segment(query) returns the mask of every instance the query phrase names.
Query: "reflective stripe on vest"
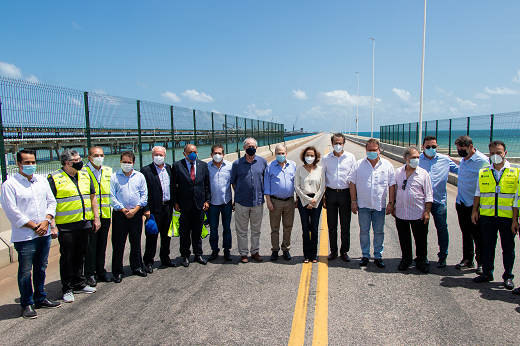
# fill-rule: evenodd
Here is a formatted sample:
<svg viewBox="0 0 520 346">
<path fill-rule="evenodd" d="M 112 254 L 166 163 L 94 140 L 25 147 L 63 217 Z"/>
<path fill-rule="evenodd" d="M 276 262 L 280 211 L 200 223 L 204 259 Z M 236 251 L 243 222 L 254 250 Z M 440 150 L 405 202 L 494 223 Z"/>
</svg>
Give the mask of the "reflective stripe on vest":
<svg viewBox="0 0 520 346">
<path fill-rule="evenodd" d="M 112 168 L 103 166 L 100 178 L 101 182 L 98 182 L 95 176 L 88 165 L 84 168 L 91 178 L 94 183 L 98 204 L 100 211 L 100 218 L 111 219 L 110 194 L 110 181 L 112 173 Z"/>
<path fill-rule="evenodd" d="M 485 216 L 494 216 L 512 218 L 513 216 L 513 207 L 515 196 L 518 192 L 519 169 L 514 167 L 504 169 L 498 185 L 492 172 L 489 166 L 479 171 L 480 205 L 480 215 Z"/>
<path fill-rule="evenodd" d="M 94 215 L 92 211 L 90 196 L 90 178 L 87 172 L 81 171 L 78 172 L 78 186 L 74 183 L 69 175 L 61 169 L 50 174 L 55 184 L 56 190 L 56 199 L 57 203 L 55 221 L 56 219 L 56 224 L 63 224 L 94 219 Z"/>
</svg>

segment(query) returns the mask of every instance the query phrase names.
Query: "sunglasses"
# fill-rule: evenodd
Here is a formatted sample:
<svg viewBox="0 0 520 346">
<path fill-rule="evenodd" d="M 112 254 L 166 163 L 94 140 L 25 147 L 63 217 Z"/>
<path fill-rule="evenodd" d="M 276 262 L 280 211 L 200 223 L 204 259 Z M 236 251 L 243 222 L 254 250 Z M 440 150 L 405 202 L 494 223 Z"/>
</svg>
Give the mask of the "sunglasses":
<svg viewBox="0 0 520 346">
<path fill-rule="evenodd" d="M 402 189 L 405 190 L 406 189 L 407 181 L 408 180 L 404 180 L 403 182 Z"/>
<path fill-rule="evenodd" d="M 425 149 L 436 149 L 437 147 L 437 145 L 434 145 L 430 146 L 425 146 Z"/>
</svg>

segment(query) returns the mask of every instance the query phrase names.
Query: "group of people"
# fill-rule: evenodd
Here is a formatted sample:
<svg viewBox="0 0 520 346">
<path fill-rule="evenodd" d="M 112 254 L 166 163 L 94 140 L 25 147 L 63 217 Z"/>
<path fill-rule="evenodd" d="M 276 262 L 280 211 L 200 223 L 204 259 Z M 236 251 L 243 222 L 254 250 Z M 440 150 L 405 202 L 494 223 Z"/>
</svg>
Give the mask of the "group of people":
<svg viewBox="0 0 520 346">
<path fill-rule="evenodd" d="M 233 162 L 225 160 L 225 147 L 218 143 L 211 147 L 211 161 L 206 163 L 198 159 L 197 147 L 191 143 L 184 146 L 184 158 L 171 165 L 165 163 L 166 149 L 158 145 L 152 149 L 152 163 L 138 171 L 134 170 L 135 156 L 130 150 L 122 152 L 120 158 L 121 169 L 114 173 L 105 165 L 103 147 L 90 147 L 86 167 L 77 151 L 65 148 L 60 156 L 62 168 L 44 178 L 36 174 L 36 152 L 25 148 L 16 154 L 18 173 L 2 184 L 1 204 L 12 225 L 12 241 L 19 257 L 18 281 L 23 318 L 37 318 L 36 308 L 57 308 L 61 303 L 48 300 L 44 288 L 44 283 L 51 238 L 58 238 L 60 245 L 60 274 L 64 302 L 74 302 L 74 294 L 95 292 L 98 281 L 121 283 L 124 274 L 123 258 L 127 237 L 130 244 L 129 264 L 133 274 L 145 277 L 152 273 L 159 237 L 160 243 L 159 258 L 163 266 L 174 267 L 178 265 L 170 256 L 172 219 L 177 216 L 181 264 L 188 268 L 192 252 L 194 261 L 204 265 L 201 234 L 206 216 L 209 222 L 211 254 L 207 260 L 214 261 L 220 256 L 218 223 L 222 223 L 221 241 L 225 261 L 232 261 L 231 219 L 234 211 L 237 246 L 241 263 L 263 260 L 259 253 L 261 228 L 265 203 L 268 209 L 271 232 L 271 261 L 277 261 L 281 250 L 284 260 L 290 260 L 291 236 L 296 208 L 301 218 L 304 263 L 316 262 L 319 224 L 322 207 L 326 209 L 331 261 L 339 257 L 349 263 L 351 214 L 358 214 L 362 255 L 359 266 L 368 266 L 370 259 L 370 229 L 373 228 L 373 255 L 375 266 L 386 268 L 383 259 L 385 215 L 394 215 L 402 256 L 397 269 L 405 272 L 414 261 L 419 272 L 428 273 L 427 244 L 428 225 L 431 213 L 437 230 L 439 250 L 437 268 L 445 267 L 448 254 L 447 203 L 446 183 L 450 172 L 458 173 L 458 190 L 456 207 L 463 240 L 463 257 L 456 269 L 478 268 L 475 282 L 492 281 L 497 232 L 501 237 L 504 266 L 504 287 L 513 290 L 514 235 L 518 233 L 518 185 L 520 169 L 511 166 L 505 158 L 507 152 L 503 141 L 489 143 L 490 159 L 476 149 L 468 135 L 454 141 L 461 159 L 459 166 L 448 156 L 437 152 L 437 142 L 435 136 L 425 136 L 422 145 L 423 153 L 416 147 L 407 147 L 404 152 L 405 165 L 395 170 L 389 161 L 381 157 L 379 140 L 370 138 L 366 143 L 366 157 L 356 162 L 354 155 L 344 150 L 345 138 L 340 132 L 331 136 L 332 151 L 323 156 L 314 146 L 306 146 L 300 153 L 301 166 L 287 159 L 287 148 L 282 143 L 275 147 L 276 159 L 269 163 L 256 153 L 257 143 L 254 138 L 246 138 L 243 147 L 246 155 Z M 112 277 L 105 268 L 105 258 L 110 225 L 112 229 Z M 141 254 L 143 223 L 146 235 L 145 252 Z M 415 241 L 416 257 L 412 254 L 412 234 Z M 340 240 L 338 249 L 338 215 Z M 519 287 L 512 292 L 520 294 Z"/>
</svg>

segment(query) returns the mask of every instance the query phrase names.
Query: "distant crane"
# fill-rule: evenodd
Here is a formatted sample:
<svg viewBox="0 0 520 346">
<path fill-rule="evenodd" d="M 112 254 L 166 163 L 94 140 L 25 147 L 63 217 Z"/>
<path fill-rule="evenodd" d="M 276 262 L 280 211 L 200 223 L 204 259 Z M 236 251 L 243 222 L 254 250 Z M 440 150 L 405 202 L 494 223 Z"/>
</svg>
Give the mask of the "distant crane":
<svg viewBox="0 0 520 346">
<path fill-rule="evenodd" d="M 295 126 L 299 116 L 297 116 L 293 125 L 293 133 L 295 130 Z"/>
</svg>

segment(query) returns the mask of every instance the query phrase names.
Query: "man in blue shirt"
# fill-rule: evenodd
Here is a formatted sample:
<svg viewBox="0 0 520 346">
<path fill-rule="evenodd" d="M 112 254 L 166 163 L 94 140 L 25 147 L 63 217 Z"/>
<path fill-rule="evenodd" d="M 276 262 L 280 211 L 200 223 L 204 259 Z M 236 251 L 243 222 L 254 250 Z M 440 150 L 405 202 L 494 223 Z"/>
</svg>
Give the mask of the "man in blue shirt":
<svg viewBox="0 0 520 346">
<path fill-rule="evenodd" d="M 471 219 L 474 197 L 478 180 L 479 170 L 490 163 L 487 156 L 474 148 L 472 140 L 469 136 L 464 135 L 457 138 L 455 142 L 459 156 L 463 157 L 461 158 L 458 176 L 458 193 L 456 199 L 456 208 L 458 216 L 459 224 L 462 234 L 463 257 L 460 263 L 455 266 L 456 269 L 466 269 L 474 267 L 474 256 L 477 263 L 477 275 L 482 274 L 483 246 L 482 234 L 481 233 L 480 218 L 475 225 Z"/>
<path fill-rule="evenodd" d="M 232 238 L 230 225 L 232 216 L 232 195 L 230 182 L 232 163 L 224 159 L 224 146 L 221 144 L 214 144 L 211 149 L 211 153 L 212 161 L 207 162 L 209 173 L 211 196 L 208 213 L 210 228 L 210 237 L 209 241 L 212 249 L 212 253 L 208 260 L 212 261 L 218 258 L 219 251 L 218 242 L 219 238 L 218 234 L 219 220 L 219 215 L 222 215 L 222 221 L 223 231 L 222 235 L 223 239 L 224 256 L 226 261 L 231 261 L 233 257 L 229 254 L 232 246 Z"/>
<path fill-rule="evenodd" d="M 266 160 L 260 156 L 256 156 L 257 143 L 254 138 L 247 138 L 244 142 L 243 147 L 246 153 L 245 156 L 235 161 L 232 166 L 231 179 L 231 183 L 235 192 L 235 222 L 237 237 L 238 249 L 241 256 L 241 263 L 248 263 L 248 225 L 251 224 L 251 246 L 250 250 L 251 256 L 255 261 L 260 262 L 263 260 L 259 253 L 259 247 L 261 224 L 263 215 L 264 193 L 264 185 L 263 187 L 264 174 L 267 164 Z"/>
<path fill-rule="evenodd" d="M 291 256 L 289 251 L 290 247 L 291 232 L 293 225 L 295 209 L 294 204 L 294 178 L 296 170 L 296 166 L 295 162 L 287 159 L 287 150 L 284 144 L 278 144 L 275 149 L 276 160 L 272 161 L 266 168 L 264 176 L 264 191 L 267 207 L 269 211 L 271 230 L 271 237 L 272 249 L 271 261 L 277 261 L 280 249 L 279 240 L 280 221 L 283 220 L 283 238 L 281 246 L 285 260 L 290 260 Z"/>
<path fill-rule="evenodd" d="M 432 184 L 433 192 L 433 201 L 431 211 L 437 231 L 439 249 L 437 267 L 442 268 L 446 266 L 446 259 L 448 254 L 449 236 L 447 225 L 447 193 L 446 186 L 448 178 L 450 172 L 458 174 L 458 165 L 453 162 L 449 156 L 437 153 L 437 141 L 435 136 L 430 135 L 424 137 L 422 146 L 423 152 L 420 156 L 419 167 L 423 168 L 429 173 Z"/>
</svg>

